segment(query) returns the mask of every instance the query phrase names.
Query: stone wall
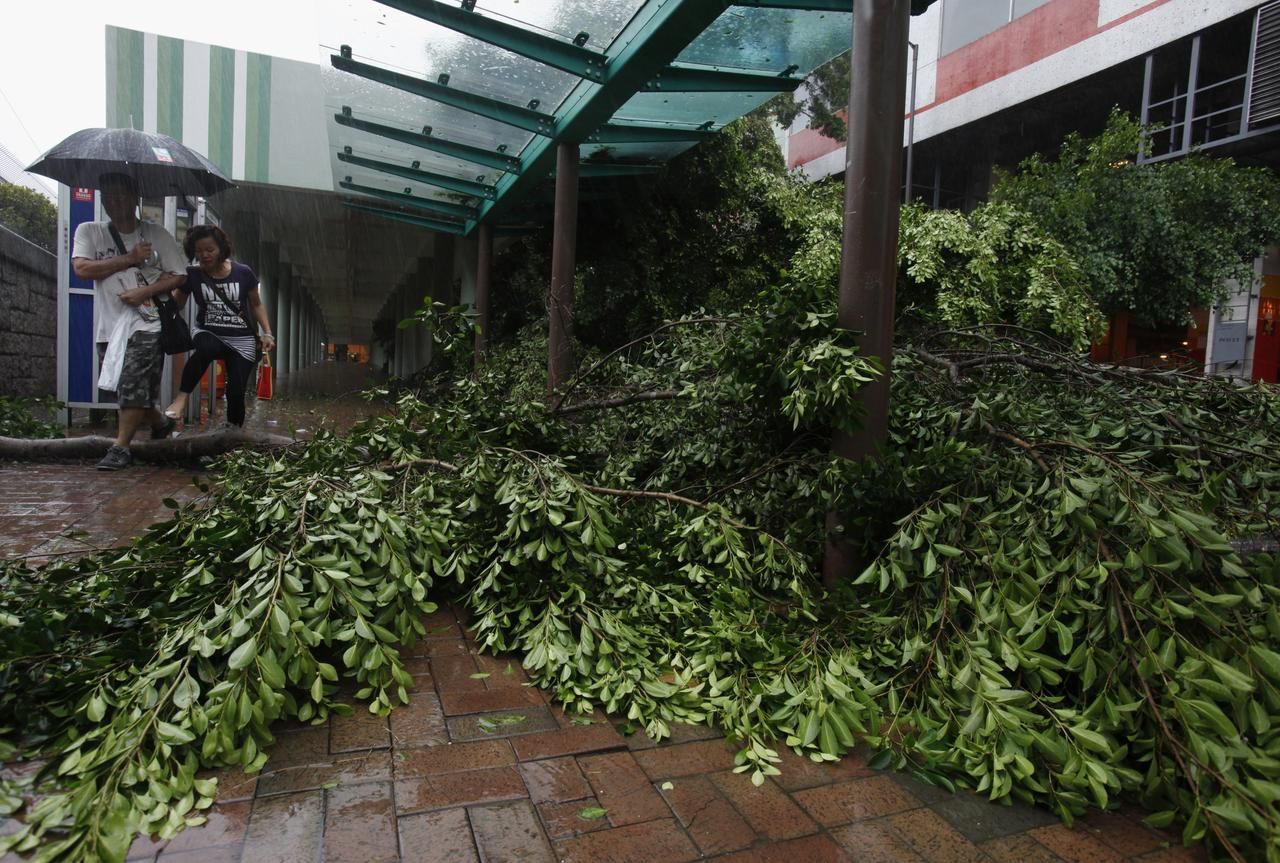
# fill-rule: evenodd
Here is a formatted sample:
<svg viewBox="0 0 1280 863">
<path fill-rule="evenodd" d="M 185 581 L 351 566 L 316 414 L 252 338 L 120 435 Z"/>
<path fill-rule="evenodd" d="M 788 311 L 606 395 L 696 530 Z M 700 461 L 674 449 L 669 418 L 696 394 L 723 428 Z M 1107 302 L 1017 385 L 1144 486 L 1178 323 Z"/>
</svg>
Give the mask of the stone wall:
<svg viewBox="0 0 1280 863">
<path fill-rule="evenodd" d="M 0 396 L 52 396 L 56 394 L 56 359 L 57 297 L 56 256 L 0 226 Z"/>
</svg>

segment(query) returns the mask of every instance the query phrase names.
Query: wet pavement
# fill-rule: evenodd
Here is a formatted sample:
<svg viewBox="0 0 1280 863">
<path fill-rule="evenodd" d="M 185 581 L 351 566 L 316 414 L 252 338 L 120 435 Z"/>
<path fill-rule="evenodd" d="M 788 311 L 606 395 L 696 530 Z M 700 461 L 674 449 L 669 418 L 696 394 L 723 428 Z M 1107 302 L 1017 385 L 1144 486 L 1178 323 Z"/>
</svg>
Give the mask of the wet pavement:
<svg viewBox="0 0 1280 863">
<path fill-rule="evenodd" d="M 205 826 L 188 829 L 166 843 L 139 838 L 127 860 L 169 863 L 507 863 L 676 863 L 706 859 L 736 863 L 897 863 L 1122 863 L 1176 863 L 1208 860 L 1203 851 L 1182 849 L 1175 836 L 1143 827 L 1137 813 L 1094 813 L 1072 830 L 1036 808 L 995 805 L 970 793 L 950 794 L 900 775 L 871 770 L 861 750 L 834 764 L 816 764 L 784 750 L 782 774 L 755 788 L 745 774 L 732 773 L 734 751 L 713 728 L 676 726 L 673 738 L 659 745 L 640 735 L 622 736 L 606 716 L 568 717 L 528 682 L 517 657 L 481 656 L 457 612 L 446 608 L 427 618 L 428 637 L 405 654 L 416 684 L 409 703 L 382 719 L 361 709 L 318 726 L 282 725 L 265 769 L 255 777 L 233 770 L 217 772 L 220 790 Z M 125 543 L 169 512 L 160 500 L 197 495 L 190 470 L 138 466 L 114 475 L 95 472 L 89 464 L 0 464 L 0 557 L 39 559 Z M 271 430 L 328 426 L 340 430 L 381 407 L 353 397 L 365 367 L 331 368 L 331 363 L 307 370 L 274 400 L 255 405 L 248 426 Z M 15 829 L 0 820 L 0 834 Z"/>
</svg>

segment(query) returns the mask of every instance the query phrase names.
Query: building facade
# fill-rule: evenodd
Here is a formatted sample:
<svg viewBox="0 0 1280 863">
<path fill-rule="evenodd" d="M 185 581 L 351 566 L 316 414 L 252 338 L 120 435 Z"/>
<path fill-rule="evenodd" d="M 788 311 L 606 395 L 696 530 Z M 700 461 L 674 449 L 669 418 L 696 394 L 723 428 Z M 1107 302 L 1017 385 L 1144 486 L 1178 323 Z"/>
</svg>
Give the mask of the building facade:
<svg viewBox="0 0 1280 863">
<path fill-rule="evenodd" d="M 906 101 L 907 197 L 933 206 L 967 209 L 986 198 L 996 168 L 1012 168 L 1032 153 L 1052 151 L 1070 131 L 1090 136 L 1101 131 L 1113 106 L 1162 129 L 1152 140 L 1151 160 L 1176 158 L 1194 150 L 1232 157 L 1244 164 L 1280 168 L 1280 2 L 1253 0 L 942 0 L 911 21 L 912 50 Z M 1119 315 L 1095 356 L 1141 364 L 1202 364 L 1206 373 L 1276 383 L 1280 344 L 1275 322 L 1280 315 L 1280 251 L 1255 262 L 1256 283 L 1235 287 L 1231 301 L 1213 310 L 1193 310 L 1194 323 L 1184 331 L 1140 331 Z M 783 138 L 788 165 L 815 180 L 844 172 L 844 145 L 804 127 L 802 119 Z"/>
</svg>

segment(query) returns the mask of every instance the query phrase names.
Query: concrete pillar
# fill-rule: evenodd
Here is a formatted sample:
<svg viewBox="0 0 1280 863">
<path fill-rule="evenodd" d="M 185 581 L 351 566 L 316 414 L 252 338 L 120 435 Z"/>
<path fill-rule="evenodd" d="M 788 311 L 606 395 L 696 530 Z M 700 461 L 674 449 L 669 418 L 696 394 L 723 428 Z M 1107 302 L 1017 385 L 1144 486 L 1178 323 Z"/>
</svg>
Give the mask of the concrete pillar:
<svg viewBox="0 0 1280 863">
<path fill-rule="evenodd" d="M 277 352 L 278 375 L 288 374 L 294 370 L 291 360 L 292 339 L 291 328 L 292 298 L 294 290 L 292 267 L 286 262 L 281 262 L 278 267 L 277 276 L 279 287 L 277 298 L 276 334 L 278 343 Z"/>
<path fill-rule="evenodd" d="M 418 259 L 416 272 L 412 277 L 412 305 L 411 312 L 415 313 L 423 308 L 425 300 L 429 297 L 436 301 L 447 302 L 447 298 L 441 294 L 445 287 L 435 281 L 434 276 L 435 272 L 433 258 L 422 257 Z M 428 366 L 433 355 L 433 328 L 427 325 L 416 324 L 408 330 L 413 334 L 415 358 L 419 369 Z M 437 235 L 435 248 L 439 251 L 439 239 Z"/>
<path fill-rule="evenodd" d="M 289 334 L 288 367 L 291 372 L 299 370 L 298 353 L 298 346 L 300 339 L 301 296 L 304 291 L 294 272 L 291 282 L 291 288 L 289 300 Z"/>
<path fill-rule="evenodd" d="M 459 284 L 455 280 L 455 239 L 452 235 L 439 234 L 435 239 L 435 254 L 432 260 L 432 281 L 434 297 L 450 307 L 459 305 L 461 301 Z M 429 348 L 433 342 L 428 342 Z"/>
<path fill-rule="evenodd" d="M 261 243 L 260 254 L 261 268 L 259 272 L 261 298 L 273 333 L 279 339 L 279 323 L 278 314 L 279 282 L 278 276 L 279 264 L 279 244 L 270 241 Z M 278 364 L 278 344 L 276 352 L 270 357 L 273 368 Z"/>
<path fill-rule="evenodd" d="M 411 326 L 403 329 L 399 329 L 402 360 L 400 376 L 407 377 L 417 370 L 416 338 Z M 401 286 L 398 297 L 396 319 L 398 323 L 409 317 L 415 307 L 412 284 Z"/>
</svg>

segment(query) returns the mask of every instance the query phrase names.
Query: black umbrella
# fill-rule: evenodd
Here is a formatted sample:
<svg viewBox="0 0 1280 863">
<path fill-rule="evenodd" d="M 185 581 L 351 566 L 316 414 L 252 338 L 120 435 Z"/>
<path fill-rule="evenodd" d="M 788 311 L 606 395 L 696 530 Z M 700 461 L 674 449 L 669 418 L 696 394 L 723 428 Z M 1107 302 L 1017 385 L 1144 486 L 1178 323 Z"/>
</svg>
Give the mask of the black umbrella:
<svg viewBox="0 0 1280 863">
<path fill-rule="evenodd" d="M 101 175 L 121 172 L 133 178 L 141 196 L 158 197 L 185 194 L 209 196 L 234 185 L 216 166 L 203 156 L 168 136 L 129 129 L 91 128 L 74 133 L 52 148 L 26 170 L 48 177 L 73 187 L 98 188 Z"/>
</svg>

